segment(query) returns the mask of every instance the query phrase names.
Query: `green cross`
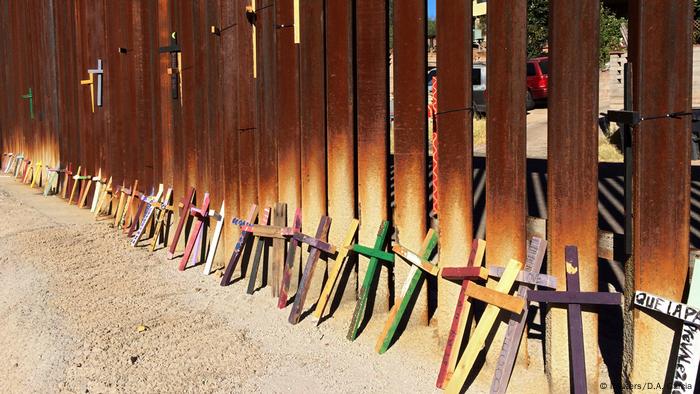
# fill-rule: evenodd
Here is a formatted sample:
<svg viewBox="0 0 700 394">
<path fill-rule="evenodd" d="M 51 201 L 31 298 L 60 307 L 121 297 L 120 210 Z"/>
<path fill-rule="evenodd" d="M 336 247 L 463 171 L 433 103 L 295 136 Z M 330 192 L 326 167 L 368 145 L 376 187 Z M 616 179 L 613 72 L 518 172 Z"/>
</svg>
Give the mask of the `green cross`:
<svg viewBox="0 0 700 394">
<path fill-rule="evenodd" d="M 29 94 L 22 95 L 21 98 L 23 99 L 27 99 L 29 100 L 30 118 L 30 119 L 34 119 L 33 104 L 33 96 L 31 87 L 30 86 L 28 93 Z"/>
</svg>

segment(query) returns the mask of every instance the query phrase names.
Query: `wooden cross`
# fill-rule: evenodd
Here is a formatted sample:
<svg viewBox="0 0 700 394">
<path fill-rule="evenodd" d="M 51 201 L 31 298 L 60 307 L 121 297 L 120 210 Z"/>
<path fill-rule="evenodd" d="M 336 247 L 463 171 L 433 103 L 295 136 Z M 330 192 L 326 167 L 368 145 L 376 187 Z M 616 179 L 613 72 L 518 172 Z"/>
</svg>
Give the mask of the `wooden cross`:
<svg viewBox="0 0 700 394">
<path fill-rule="evenodd" d="M 95 192 L 94 192 L 90 210 L 90 212 L 94 212 L 97 206 L 97 204 L 102 194 L 103 185 L 106 183 L 106 179 L 102 179 L 101 169 L 99 169 L 97 175 L 91 179 L 95 185 Z"/>
<path fill-rule="evenodd" d="M 81 166 L 78 166 L 78 170 L 77 168 L 76 174 L 71 177 L 73 180 L 73 185 L 71 191 L 70 196 L 68 200 L 68 205 L 71 205 L 72 203 L 73 198 L 75 195 L 76 190 L 78 186 L 79 181 L 78 179 L 80 176 L 81 170 Z"/>
<path fill-rule="evenodd" d="M 44 196 L 48 196 L 50 194 L 57 194 L 58 192 L 59 177 L 61 172 L 62 173 L 66 171 L 60 168 L 60 162 L 55 168 L 47 167 L 47 171 L 48 175 L 46 184 L 44 190 Z"/>
<path fill-rule="evenodd" d="M 528 319 L 529 309 L 526 305 L 521 314 L 512 313 L 510 317 L 502 348 L 496 365 L 496 369 L 491 387 L 491 393 L 505 394 L 515 363 L 522 336 Z M 521 282 L 517 291 L 517 296 L 526 299 L 527 293 L 537 283 L 539 287 L 543 287 L 542 282 L 546 282 L 546 287 L 556 289 L 556 278 L 543 274 L 539 274 L 546 251 L 547 241 L 534 236 L 530 241 L 524 270 L 520 272 L 516 281 Z"/>
<path fill-rule="evenodd" d="M 102 63 L 102 59 L 97 59 L 97 69 L 88 69 L 89 79 L 80 81 L 80 85 L 89 86 L 90 90 L 91 104 L 92 113 L 96 112 L 95 111 L 95 106 L 102 107 L 102 78 L 103 74 Z M 97 100 L 95 100 L 95 86 L 94 88 L 95 81 L 97 84 Z M 94 76 L 97 75 L 97 80 L 96 82 Z"/>
<path fill-rule="evenodd" d="M 176 250 L 179 239 L 189 217 L 190 208 L 192 205 L 192 200 L 194 196 L 195 191 L 194 187 L 190 187 L 188 191 L 182 201 L 179 205 L 180 210 L 180 214 L 179 221 L 169 247 L 167 254 L 167 259 L 172 259 Z"/>
<path fill-rule="evenodd" d="M 580 292 L 578 253 L 576 246 L 566 246 L 565 251 L 567 291 L 548 291 L 536 290 L 527 292 L 528 303 L 532 301 L 566 305 L 568 312 L 568 324 L 570 368 L 573 386 L 572 393 L 587 393 L 585 358 L 585 354 L 582 322 L 581 305 L 621 305 L 621 293 L 593 292 Z"/>
<path fill-rule="evenodd" d="M 4 164 L 3 164 L 5 168 L 3 171 L 5 174 L 9 173 L 10 168 L 13 161 L 13 153 L 3 153 L 4 160 L 5 160 Z"/>
<path fill-rule="evenodd" d="M 139 195 L 138 189 L 138 185 L 139 181 L 135 180 L 131 188 L 130 189 L 122 188 L 121 191 L 120 203 L 121 203 L 124 198 L 125 202 L 123 206 L 120 204 L 121 212 L 118 209 L 117 213 L 115 227 L 118 229 L 124 229 L 129 225 L 132 218 L 131 214 L 133 209 L 133 204 L 132 204 L 134 197 Z"/>
<path fill-rule="evenodd" d="M 16 178 L 21 178 L 23 183 L 23 181 L 27 174 L 27 169 L 31 164 L 31 160 L 29 159 L 23 159 L 20 164 L 20 167 L 18 173 L 15 177 Z"/>
<path fill-rule="evenodd" d="M 216 227 L 212 236 L 207 254 L 205 265 L 203 271 L 203 275 L 209 275 L 211 272 L 214 257 L 215 257 L 218 245 L 223 227 L 225 215 L 225 202 L 222 201 L 221 207 L 218 212 L 212 209 L 209 210 L 209 217 L 217 221 Z"/>
<path fill-rule="evenodd" d="M 445 388 L 448 393 L 459 393 L 467 377 L 471 370 L 478 355 L 484 347 L 486 340 L 494 325 L 501 309 L 509 310 L 514 313 L 521 313 L 525 303 L 524 299 L 508 295 L 522 265 L 519 261 L 511 259 L 507 265 L 502 277 L 497 283 L 494 289 L 487 288 L 471 282 L 467 287 L 465 294 L 470 297 L 488 303 L 470 339 L 464 352 Z"/>
<path fill-rule="evenodd" d="M 149 195 L 143 193 L 137 192 L 136 198 L 138 199 L 137 204 L 137 209 L 135 213 L 131 215 L 131 221 L 130 225 L 126 226 L 124 232 L 126 232 L 128 237 L 131 238 L 138 228 L 140 223 L 141 214 L 143 213 L 146 206 L 148 205 L 147 202 L 153 194 Z"/>
<path fill-rule="evenodd" d="M 131 246 L 135 247 L 141 238 L 146 228 L 148 227 L 152 220 L 153 214 L 156 208 L 156 206 L 160 204 L 160 200 L 163 193 L 163 184 L 159 184 L 158 192 L 154 196 L 150 196 L 145 199 L 146 209 L 138 227 L 130 242 Z"/>
<path fill-rule="evenodd" d="M 12 172 L 13 176 L 16 178 L 19 167 L 21 164 L 24 158 L 25 157 L 21 154 L 14 158 L 13 163 L 11 167 L 9 172 Z"/>
<path fill-rule="evenodd" d="M 280 285 L 278 303 L 278 308 L 282 309 L 286 307 L 288 298 L 288 294 L 295 258 L 296 260 L 296 250 L 299 245 L 299 241 L 295 238 L 292 237 L 289 242 L 286 260 L 283 269 L 282 276 L 282 280 Z M 294 232 L 297 232 L 301 230 L 302 220 L 302 214 L 300 209 L 296 209 L 293 225 Z"/>
<path fill-rule="evenodd" d="M 254 255 L 253 262 L 251 269 L 248 286 L 246 290 L 247 294 L 253 294 L 255 287 L 260 262 L 263 248 L 265 243 L 265 240 L 255 236 L 255 233 L 251 231 L 251 232 L 254 237 L 253 245 Z M 258 222 L 258 226 L 267 226 L 269 220 L 271 208 L 265 208 L 261 217 Z"/>
<path fill-rule="evenodd" d="M 172 32 L 170 38 L 170 45 L 165 47 L 159 47 L 159 53 L 170 53 L 171 65 L 167 70 L 168 74 L 171 75 L 171 91 L 172 99 L 176 99 L 180 98 L 180 102 L 182 106 L 182 79 L 180 69 L 182 61 L 181 52 L 181 48 L 177 41 L 177 37 L 176 32 Z"/>
<path fill-rule="evenodd" d="M 293 239 L 303 244 L 308 244 L 310 249 L 307 260 L 303 273 L 288 320 L 292 324 L 296 324 L 299 322 L 303 308 L 309 289 L 315 268 L 322 252 L 330 255 L 335 254 L 336 250 L 335 246 L 327 243 L 327 237 L 331 222 L 331 218 L 327 216 L 322 216 L 318 225 L 315 237 L 311 237 L 300 232 L 295 232 Z"/>
<path fill-rule="evenodd" d="M 696 259 L 689 288 L 687 304 L 677 303 L 653 294 L 641 291 L 635 291 L 634 304 L 638 306 L 656 311 L 682 321 L 682 331 L 673 377 L 672 389 L 673 393 L 693 393 L 700 362 L 700 260 Z"/>
<path fill-rule="evenodd" d="M 247 231 L 242 231 L 236 244 L 232 255 L 222 277 L 220 284 L 222 286 L 228 286 L 230 282 L 236 267 L 244 251 L 244 249 L 251 235 L 251 233 Z M 252 204 L 245 220 L 242 220 L 238 218 L 233 218 L 232 223 L 236 225 L 253 225 L 257 217 L 258 209 L 257 204 Z"/>
<path fill-rule="evenodd" d="M 37 184 L 37 186 L 41 186 L 42 165 L 42 161 L 38 161 L 35 166 L 34 168 L 34 172 L 32 176 L 32 181 L 30 187 L 30 188 L 34 188 L 34 185 Z"/>
<path fill-rule="evenodd" d="M 129 193 L 127 199 L 120 224 L 120 228 L 125 231 L 129 229 L 134 220 L 138 220 L 138 218 L 135 218 L 136 214 L 134 211 L 134 201 L 139 201 L 143 194 L 138 189 L 138 185 L 139 181 L 135 180 L 134 184 L 131 190 L 131 193 Z M 136 206 L 138 209 L 138 202 Z"/>
<path fill-rule="evenodd" d="M 179 267 L 179 271 L 184 271 L 187 265 L 188 260 L 193 251 L 196 242 L 200 242 L 204 229 L 204 224 L 208 221 L 208 217 L 210 201 L 209 193 L 205 193 L 203 199 L 201 208 L 191 207 L 189 213 L 196 221 L 191 231 L 189 240 L 188 241 L 182 258 Z M 196 258 L 196 251 L 194 257 Z"/>
<path fill-rule="evenodd" d="M 25 158 L 23 154 L 20 154 L 16 159 L 14 167 L 14 171 L 13 175 L 16 179 L 20 170 L 22 165 L 25 161 Z"/>
<path fill-rule="evenodd" d="M 383 221 L 379 228 L 374 247 L 370 248 L 362 245 L 356 244 L 352 245 L 352 250 L 370 258 L 360 291 L 359 297 L 354 310 L 352 319 L 347 336 L 348 340 L 355 341 L 360 327 L 365 318 L 366 312 L 366 308 L 374 281 L 378 274 L 377 270 L 380 260 L 393 264 L 394 260 L 394 255 L 384 251 L 385 246 L 390 227 L 389 221 Z"/>
<path fill-rule="evenodd" d="M 30 87 L 27 94 L 22 95 L 21 98 L 23 99 L 27 99 L 29 102 L 30 119 L 34 119 L 33 102 L 33 97 L 32 88 Z"/>
<path fill-rule="evenodd" d="M 443 388 L 452 375 L 458 356 L 458 350 L 461 345 L 463 336 L 471 307 L 471 303 L 469 298 L 466 294 L 468 287 L 473 281 L 480 280 L 487 280 L 487 275 L 486 271 L 482 266 L 486 242 L 479 239 L 473 239 L 471 251 L 466 268 L 466 270 L 457 270 L 456 268 L 446 267 L 442 269 L 442 277 L 446 279 L 461 280 L 461 287 L 451 327 L 446 344 L 440 369 L 436 383 L 436 387 Z"/>
<path fill-rule="evenodd" d="M 173 211 L 173 207 L 171 203 L 172 193 L 172 187 L 169 187 L 160 205 L 159 210 L 158 218 L 155 225 L 154 235 L 151 241 L 151 252 L 153 252 L 159 241 L 160 236 L 163 228 L 166 227 L 166 223 L 168 219 L 168 213 Z M 165 235 L 163 238 L 163 243 L 167 242 Z"/>
<path fill-rule="evenodd" d="M 93 176 L 89 175 L 85 175 L 84 177 L 78 177 L 83 181 L 83 185 L 88 184 L 84 187 L 81 186 L 81 192 L 80 194 L 78 207 L 83 209 L 86 205 L 87 197 L 90 190 L 93 182 Z"/>
<path fill-rule="evenodd" d="M 294 234 L 294 229 L 290 227 L 283 227 L 286 223 L 286 204 L 282 203 L 276 203 L 275 205 L 272 225 L 266 225 L 267 221 L 263 220 L 258 224 L 248 225 L 241 226 L 241 230 L 250 232 L 255 237 L 267 240 L 271 239 L 273 244 L 273 256 L 270 264 L 269 281 L 273 297 L 277 297 L 281 280 L 280 275 L 284 262 L 285 240 Z M 253 294 L 258 268 L 254 268 L 259 264 L 259 255 L 256 247 L 256 252 L 248 288 L 246 293 Z M 257 247 L 259 248 L 264 245 L 258 242 Z"/>
<path fill-rule="evenodd" d="M 98 201 L 93 212 L 96 220 L 105 209 L 104 206 L 107 201 L 107 196 L 115 194 L 112 189 L 112 177 L 110 177 L 107 182 L 105 187 L 102 190 Z M 109 205 L 107 209 L 109 209 Z"/>
<path fill-rule="evenodd" d="M 24 184 L 28 183 L 30 178 L 33 173 L 34 163 L 30 160 L 25 160 L 26 164 L 23 171 L 22 178 L 21 182 Z"/>
<path fill-rule="evenodd" d="M 329 272 L 328 278 L 323 288 L 315 309 L 313 315 L 317 322 L 319 323 L 326 307 L 329 298 L 336 284 L 341 271 L 350 250 L 351 250 L 353 241 L 355 238 L 359 224 L 358 219 L 352 219 L 350 226 L 345 235 L 342 245 L 339 247 L 337 256 L 335 258 L 335 263 L 333 267 Z"/>
<path fill-rule="evenodd" d="M 392 248 L 394 254 L 398 255 L 411 264 L 411 268 L 402 288 L 401 293 L 389 313 L 389 317 L 386 322 L 384 328 L 375 345 L 375 349 L 379 354 L 383 354 L 390 346 L 397 329 L 404 315 L 407 311 L 411 299 L 425 273 L 436 276 L 438 272 L 438 267 L 430 263 L 429 260 L 438 243 L 438 234 L 431 228 L 425 237 L 418 255 L 415 254 L 399 244 L 395 244 Z"/>
<path fill-rule="evenodd" d="M 61 188 L 61 197 L 62 199 L 66 199 L 67 191 L 70 185 L 70 178 L 71 180 L 73 173 L 72 168 L 72 164 L 73 163 L 69 162 L 64 171 L 63 182 L 63 184 Z"/>
</svg>

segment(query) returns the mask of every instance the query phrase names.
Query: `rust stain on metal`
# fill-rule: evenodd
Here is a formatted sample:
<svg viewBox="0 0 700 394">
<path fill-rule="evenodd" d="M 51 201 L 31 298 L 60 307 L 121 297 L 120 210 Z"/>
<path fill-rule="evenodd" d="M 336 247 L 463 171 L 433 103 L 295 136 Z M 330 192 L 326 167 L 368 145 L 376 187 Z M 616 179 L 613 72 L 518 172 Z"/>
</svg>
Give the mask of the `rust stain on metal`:
<svg viewBox="0 0 700 394">
<path fill-rule="evenodd" d="M 275 26 L 274 0 L 261 1 L 256 0 L 256 19 L 255 23 L 257 44 L 257 97 L 258 131 L 256 135 L 256 143 L 258 151 L 258 185 L 260 206 L 273 207 L 278 201 L 277 150 L 278 144 L 275 126 L 275 110 L 274 106 L 275 98 Z"/>
<path fill-rule="evenodd" d="M 301 202 L 301 188 L 300 184 L 301 172 L 301 148 L 299 116 L 300 112 L 299 101 L 299 47 L 294 42 L 294 29 L 290 28 L 294 22 L 293 0 L 279 0 L 275 6 L 276 18 L 275 22 L 276 32 L 276 90 L 275 110 L 276 120 L 276 128 L 279 140 L 285 142 L 278 145 L 278 158 L 279 200 L 288 203 L 288 212 L 294 212 Z"/>
<path fill-rule="evenodd" d="M 326 3 L 326 51 L 325 56 L 327 73 L 326 78 L 327 84 L 326 109 L 327 123 L 328 213 L 333 219 L 328 239 L 332 244 L 340 244 L 355 215 L 355 176 L 354 159 L 355 155 L 354 130 L 353 48 L 353 2 L 349 0 L 338 0 Z M 348 288 L 356 288 L 356 277 L 349 278 Z M 354 300 L 355 292 L 347 291 L 343 293 L 348 300 Z"/>
<path fill-rule="evenodd" d="M 426 53 L 426 2 L 422 0 L 406 0 L 394 3 L 394 85 L 395 93 L 394 154 L 394 184 L 396 207 L 394 214 L 394 222 L 399 240 L 404 246 L 418 250 L 428 226 L 427 197 L 427 94 L 425 86 L 427 62 Z M 423 316 L 422 321 L 427 322 L 426 292 L 421 292 L 422 296 L 418 300 L 415 313 Z M 406 265 L 396 265 L 397 282 L 402 284 L 409 270 Z"/>
<path fill-rule="evenodd" d="M 633 131 L 633 255 L 627 276 L 627 291 L 630 295 L 636 290 L 651 292 L 679 302 L 683 294 L 688 265 L 689 240 L 690 156 L 690 117 L 642 121 Z M 633 94 L 632 98 L 633 110 L 646 117 L 675 112 L 688 112 L 691 108 L 692 50 L 692 1 L 639 1 L 630 3 L 630 41 L 629 58 L 632 65 Z M 628 318 L 634 329 L 629 331 L 632 347 L 626 349 L 625 355 L 634 354 L 625 360 L 629 381 L 642 378 L 649 381 L 669 382 L 666 375 L 675 329 L 680 327 L 679 322 L 662 322 L 643 312 L 633 310 Z"/>
<path fill-rule="evenodd" d="M 359 240 L 361 244 L 370 245 L 375 241 L 377 229 L 383 221 L 389 218 L 388 174 L 389 98 L 387 16 L 387 3 L 382 1 L 366 0 L 356 0 L 355 5 L 356 19 L 364 22 L 356 25 L 356 79 L 357 115 L 357 172 L 358 214 L 360 221 Z M 389 310 L 389 294 L 388 287 L 392 282 L 384 271 L 379 280 L 375 306 L 377 310 Z M 358 278 L 364 278 L 369 258 L 359 257 Z"/>
<path fill-rule="evenodd" d="M 438 217 L 439 222 L 440 266 L 464 266 L 469 255 L 472 236 L 472 208 L 473 204 L 472 189 L 472 164 L 472 113 L 470 109 L 472 101 L 472 90 L 462 88 L 471 84 L 472 55 L 471 51 L 472 31 L 471 22 L 472 8 L 468 2 L 443 2 L 437 3 L 437 31 L 447 32 L 442 36 L 449 38 L 442 41 L 437 50 L 437 64 L 443 84 L 439 83 L 439 99 L 437 121 L 438 152 L 446 159 L 439 162 L 438 173 L 440 192 L 438 196 L 438 204 L 441 208 Z M 449 333 L 451 315 L 454 310 L 460 287 L 440 278 L 438 288 L 440 301 L 437 321 L 442 333 Z"/>
<path fill-rule="evenodd" d="M 548 237 L 550 251 L 549 272 L 559 280 L 559 290 L 565 290 L 565 246 L 576 245 L 579 252 L 581 291 L 598 291 L 597 237 L 598 227 L 597 175 L 598 145 L 598 42 L 599 2 L 594 0 L 579 1 L 574 3 L 563 0 L 553 0 L 550 6 L 550 21 L 548 153 Z M 568 387 L 569 365 L 568 351 L 567 318 L 566 312 L 555 308 L 550 310 L 547 331 L 548 336 L 546 356 L 551 387 Z M 587 353 L 593 355 L 598 353 L 597 328 L 597 314 L 586 312 L 584 316 L 584 333 Z M 598 357 L 587 357 L 588 385 L 593 387 L 598 385 Z"/>
<path fill-rule="evenodd" d="M 300 31 L 301 35 L 299 76 L 300 86 L 301 167 L 301 200 L 303 216 L 302 230 L 309 233 L 313 233 L 319 220 L 326 214 L 326 202 L 327 198 L 326 179 L 325 92 L 324 21 L 324 0 L 304 0 L 304 10 L 300 16 Z M 307 249 L 303 249 L 301 255 L 302 261 L 306 261 L 308 253 Z"/>
<path fill-rule="evenodd" d="M 488 265 L 503 265 L 512 258 L 524 262 L 526 247 L 526 180 L 525 176 L 526 162 L 526 118 L 525 107 L 526 83 L 525 79 L 526 9 L 525 2 L 499 2 L 489 3 L 489 37 L 487 75 L 500 76 L 496 78 L 487 78 L 488 107 L 487 128 L 489 135 L 486 148 L 486 253 Z"/>
</svg>

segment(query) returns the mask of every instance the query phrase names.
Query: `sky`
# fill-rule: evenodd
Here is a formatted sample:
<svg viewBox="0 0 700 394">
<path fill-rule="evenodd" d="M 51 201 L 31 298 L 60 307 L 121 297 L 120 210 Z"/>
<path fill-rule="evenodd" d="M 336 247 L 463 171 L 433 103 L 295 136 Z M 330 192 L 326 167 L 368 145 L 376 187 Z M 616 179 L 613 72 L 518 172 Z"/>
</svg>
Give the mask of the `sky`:
<svg viewBox="0 0 700 394">
<path fill-rule="evenodd" d="M 429 18 L 435 18 L 436 12 L 436 0 L 428 0 L 428 14 Z"/>
</svg>

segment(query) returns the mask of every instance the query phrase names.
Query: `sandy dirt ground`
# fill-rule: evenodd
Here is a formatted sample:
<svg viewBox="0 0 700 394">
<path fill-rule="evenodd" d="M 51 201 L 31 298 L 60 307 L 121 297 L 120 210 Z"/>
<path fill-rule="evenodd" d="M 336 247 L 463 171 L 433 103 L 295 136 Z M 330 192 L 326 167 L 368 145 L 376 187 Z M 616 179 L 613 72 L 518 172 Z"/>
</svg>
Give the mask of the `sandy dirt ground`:
<svg viewBox="0 0 700 394">
<path fill-rule="evenodd" d="M 151 254 L 144 247 L 130 248 L 127 238 L 104 222 L 95 222 L 89 211 L 66 205 L 59 197 L 42 197 L 38 189 L 32 190 L 8 178 L 0 176 L 0 393 L 53 392 L 436 392 L 434 385 L 442 354 L 435 328 L 411 324 L 387 353 L 381 356 L 372 351 L 387 314 L 377 312 L 355 343 L 345 338 L 354 303 L 342 303 L 331 317 L 317 326 L 309 316 L 293 327 L 287 321 L 289 310 L 279 311 L 267 288 L 250 296 L 245 293 L 246 280 L 221 288 L 216 275 L 203 276 L 200 268 L 177 272 L 177 261 L 167 261 L 164 249 Z M 517 365 L 511 385 L 512 392 L 547 392 L 546 380 L 542 371 L 541 342 L 533 339 L 529 343 L 530 363 Z M 486 392 L 490 384 L 494 367 L 485 363 L 469 392 Z M 138 333 L 137 326 L 146 325 L 148 330 Z"/>
</svg>

